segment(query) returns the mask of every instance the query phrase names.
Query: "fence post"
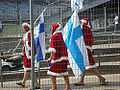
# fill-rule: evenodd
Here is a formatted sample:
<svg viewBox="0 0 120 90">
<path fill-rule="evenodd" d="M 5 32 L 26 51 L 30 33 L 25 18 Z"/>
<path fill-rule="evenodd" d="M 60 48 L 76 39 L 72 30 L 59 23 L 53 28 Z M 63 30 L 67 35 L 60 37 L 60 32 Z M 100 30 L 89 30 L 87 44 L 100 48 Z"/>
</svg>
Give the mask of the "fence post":
<svg viewBox="0 0 120 90">
<path fill-rule="evenodd" d="M 106 31 L 107 26 L 106 19 L 107 21 L 106 11 L 106 7 L 104 7 L 104 23 L 105 33 Z"/>
<path fill-rule="evenodd" d="M 39 83 L 38 83 L 41 89 L 41 84 L 40 73 L 40 63 L 39 61 L 38 70 L 38 77 Z"/>
<path fill-rule="evenodd" d="M 119 0 L 118 0 L 118 18 L 119 16 L 120 7 L 119 6 L 120 6 L 119 3 L 120 3 Z"/>
<path fill-rule="evenodd" d="M 2 89 L 3 87 L 3 81 L 2 70 L 2 59 L 0 59 L 0 75 L 1 79 L 0 77 L 1 85 Z"/>
<path fill-rule="evenodd" d="M 29 12 L 30 18 L 30 23 L 31 37 L 31 50 L 32 48 L 31 53 L 31 62 L 32 66 L 31 75 L 31 89 L 34 90 L 35 90 L 35 83 L 34 85 L 35 77 L 35 73 L 34 60 L 34 31 L 33 26 L 34 28 L 33 21 L 33 12 L 32 1 L 34 0 L 29 0 L 29 10 L 30 14 Z"/>
</svg>

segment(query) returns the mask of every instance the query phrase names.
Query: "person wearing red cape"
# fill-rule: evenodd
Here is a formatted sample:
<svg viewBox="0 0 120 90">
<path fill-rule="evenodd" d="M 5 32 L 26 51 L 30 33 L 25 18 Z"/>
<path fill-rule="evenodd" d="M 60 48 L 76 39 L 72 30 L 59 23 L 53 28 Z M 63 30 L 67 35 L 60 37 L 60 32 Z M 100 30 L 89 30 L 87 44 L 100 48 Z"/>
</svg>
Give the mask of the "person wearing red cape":
<svg viewBox="0 0 120 90">
<path fill-rule="evenodd" d="M 49 90 L 57 90 L 56 79 L 57 76 L 63 76 L 64 78 L 65 85 L 64 90 L 71 90 L 69 82 L 67 67 L 68 63 L 69 65 L 68 60 L 68 56 L 67 49 L 64 42 L 62 35 L 61 29 L 62 29 L 61 25 L 58 23 L 54 23 L 51 25 L 51 29 L 52 35 L 50 39 L 50 45 L 49 50 L 51 53 L 51 55 L 49 59 L 49 64 L 50 68 L 48 72 L 48 75 L 52 76 L 51 77 L 52 84 L 52 88 Z"/>
<path fill-rule="evenodd" d="M 89 21 L 90 20 L 86 17 L 84 17 L 84 18 L 80 20 L 81 24 L 81 29 L 82 27 L 84 39 L 87 50 L 88 56 L 89 65 L 86 66 L 86 70 L 90 70 L 93 74 L 94 72 L 94 76 L 95 75 L 99 78 L 100 82 L 101 86 L 102 85 L 106 84 L 105 79 L 100 73 L 96 67 L 96 62 L 93 56 L 92 51 L 92 46 L 94 42 L 94 39 L 92 34 L 91 27 Z M 84 83 L 85 71 L 81 76 L 81 77 L 80 81 L 74 84 L 74 85 L 78 86 L 76 85 L 80 86 L 78 85 L 84 85 Z"/>
</svg>

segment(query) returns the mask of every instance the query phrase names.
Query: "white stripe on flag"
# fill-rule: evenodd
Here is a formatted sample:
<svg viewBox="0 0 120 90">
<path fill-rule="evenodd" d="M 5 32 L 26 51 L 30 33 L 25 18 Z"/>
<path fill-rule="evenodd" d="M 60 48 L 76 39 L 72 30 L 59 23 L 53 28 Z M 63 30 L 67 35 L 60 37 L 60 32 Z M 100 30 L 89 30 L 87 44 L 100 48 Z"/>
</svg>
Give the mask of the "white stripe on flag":
<svg viewBox="0 0 120 90">
<path fill-rule="evenodd" d="M 41 38 L 40 42 L 42 42 L 40 44 L 43 56 L 43 59 L 45 59 L 45 32 L 44 32 L 40 34 L 40 38 Z"/>
</svg>

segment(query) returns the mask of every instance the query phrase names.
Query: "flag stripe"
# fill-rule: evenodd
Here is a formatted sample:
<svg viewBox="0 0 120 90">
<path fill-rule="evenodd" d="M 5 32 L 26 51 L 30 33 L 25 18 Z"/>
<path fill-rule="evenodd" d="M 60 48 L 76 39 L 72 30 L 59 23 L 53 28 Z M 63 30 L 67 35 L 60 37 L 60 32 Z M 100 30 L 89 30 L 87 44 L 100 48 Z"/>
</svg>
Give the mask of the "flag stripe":
<svg viewBox="0 0 120 90">
<path fill-rule="evenodd" d="M 40 23 L 39 32 L 40 33 L 44 32 L 44 23 Z"/>
<path fill-rule="evenodd" d="M 74 60 L 74 59 L 71 54 L 69 50 L 67 51 L 69 52 L 68 55 L 70 59 L 69 58 L 70 67 L 71 67 L 73 72 L 75 75 L 75 76 L 79 77 L 82 73 L 82 72 L 75 61 Z"/>
<path fill-rule="evenodd" d="M 68 47 L 70 51 L 72 56 L 73 55 L 73 57 L 77 65 L 78 65 L 78 67 L 80 67 L 81 71 L 84 71 L 84 62 L 83 62 L 83 56 L 82 53 L 80 52 L 78 45 L 75 44 L 76 42 L 69 42 L 69 45 Z M 73 41 L 76 40 L 77 37 L 78 37 L 79 34 L 79 37 L 82 37 L 80 36 L 81 33 L 80 33 L 80 26 L 77 27 L 69 31 L 72 32 L 72 34 L 74 34 L 74 35 L 71 35 L 70 39 L 71 39 L 71 41 Z M 78 57 L 78 55 L 81 55 Z M 74 45 L 73 44 L 74 44 Z"/>
</svg>

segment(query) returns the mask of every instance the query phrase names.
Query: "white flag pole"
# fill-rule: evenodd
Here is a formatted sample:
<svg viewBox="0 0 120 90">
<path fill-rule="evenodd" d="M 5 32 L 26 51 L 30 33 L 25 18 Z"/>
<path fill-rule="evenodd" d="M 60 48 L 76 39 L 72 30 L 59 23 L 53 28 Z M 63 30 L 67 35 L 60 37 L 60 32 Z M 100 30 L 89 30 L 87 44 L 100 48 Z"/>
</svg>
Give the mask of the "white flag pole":
<svg viewBox="0 0 120 90">
<path fill-rule="evenodd" d="M 37 18 L 34 22 L 34 27 L 35 25 L 39 19 L 42 13 L 44 13 L 46 10 L 47 8 L 47 6 Z"/>
</svg>

